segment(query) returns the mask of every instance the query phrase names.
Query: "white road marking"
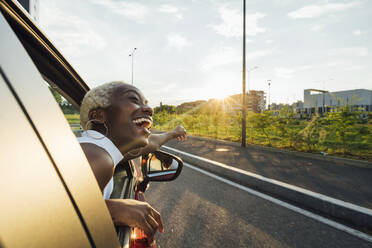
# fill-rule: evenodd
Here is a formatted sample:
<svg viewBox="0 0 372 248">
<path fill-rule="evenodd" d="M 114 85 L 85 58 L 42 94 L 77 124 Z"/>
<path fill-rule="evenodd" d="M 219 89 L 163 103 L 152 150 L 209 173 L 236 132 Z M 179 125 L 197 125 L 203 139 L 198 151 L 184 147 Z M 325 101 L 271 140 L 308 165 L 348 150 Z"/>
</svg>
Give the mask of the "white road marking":
<svg viewBox="0 0 372 248">
<path fill-rule="evenodd" d="M 229 170 L 251 177 L 255 178 L 262 181 L 292 190 L 297 191 L 310 196 L 317 199 L 347 208 L 351 209 L 351 210 L 360 212 L 364 214 L 372 216 L 372 210 L 355 204 L 334 198 L 302 188 L 297 186 L 273 179 L 265 177 L 261 175 L 237 168 L 215 161 L 202 157 L 172 148 L 171 147 L 163 146 L 165 148 L 175 152 L 178 154 L 183 154 L 189 157 L 191 157 L 204 162 Z"/>
<path fill-rule="evenodd" d="M 308 217 L 318 221 L 334 228 L 340 230 L 364 240 L 372 243 L 372 236 L 341 224 L 326 218 L 315 214 L 306 210 L 300 208 L 272 197 L 239 184 L 226 179 L 196 167 L 187 163 L 184 163 L 185 166 L 197 171 L 208 176 L 242 190 L 249 193 L 274 203 L 281 206 Z"/>
</svg>

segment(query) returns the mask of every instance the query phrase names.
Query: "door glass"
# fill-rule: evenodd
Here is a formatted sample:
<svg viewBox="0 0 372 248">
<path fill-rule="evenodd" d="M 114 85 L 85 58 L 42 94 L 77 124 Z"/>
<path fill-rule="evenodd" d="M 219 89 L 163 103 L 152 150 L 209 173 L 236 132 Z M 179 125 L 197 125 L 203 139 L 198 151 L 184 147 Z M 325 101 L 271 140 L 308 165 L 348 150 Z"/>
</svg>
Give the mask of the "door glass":
<svg viewBox="0 0 372 248">
<path fill-rule="evenodd" d="M 82 128 L 80 124 L 80 117 L 79 110 L 76 108 L 65 98 L 58 92 L 58 88 L 54 86 L 49 85 L 48 87 L 62 111 L 72 130 L 77 137 L 81 136 Z"/>
</svg>

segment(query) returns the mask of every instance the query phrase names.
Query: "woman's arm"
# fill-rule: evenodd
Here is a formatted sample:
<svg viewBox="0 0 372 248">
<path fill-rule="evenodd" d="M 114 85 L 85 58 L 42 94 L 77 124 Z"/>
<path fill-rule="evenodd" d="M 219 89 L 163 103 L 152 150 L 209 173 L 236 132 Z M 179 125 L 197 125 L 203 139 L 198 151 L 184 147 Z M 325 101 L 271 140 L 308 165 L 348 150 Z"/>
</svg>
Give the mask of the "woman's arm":
<svg viewBox="0 0 372 248">
<path fill-rule="evenodd" d="M 150 244 L 152 241 L 157 229 L 161 232 L 163 232 L 163 226 L 160 214 L 147 203 L 145 202 L 129 199 L 111 199 L 105 201 L 112 219 L 115 225 L 123 225 L 140 228 L 145 232 L 149 239 Z M 93 144 L 87 143 L 82 143 L 81 146 L 86 156 L 102 192 L 109 181 L 113 177 L 114 169 L 113 162 L 109 154 L 101 148 Z"/>
<path fill-rule="evenodd" d="M 173 139 L 181 140 L 185 140 L 187 135 L 185 128 L 181 125 L 179 125 L 171 131 L 169 132 L 158 134 L 151 134 L 149 137 L 149 144 L 143 148 L 134 150 L 129 153 L 126 154 L 124 159 L 126 160 L 130 160 L 140 156 L 146 154 L 159 150 L 162 145 Z"/>
<path fill-rule="evenodd" d="M 105 187 L 112 177 L 114 172 L 114 165 L 112 160 L 109 154 L 103 149 L 102 148 L 90 143 L 82 143 L 80 144 L 87 158 L 99 186 L 101 190 L 102 193 Z"/>
</svg>

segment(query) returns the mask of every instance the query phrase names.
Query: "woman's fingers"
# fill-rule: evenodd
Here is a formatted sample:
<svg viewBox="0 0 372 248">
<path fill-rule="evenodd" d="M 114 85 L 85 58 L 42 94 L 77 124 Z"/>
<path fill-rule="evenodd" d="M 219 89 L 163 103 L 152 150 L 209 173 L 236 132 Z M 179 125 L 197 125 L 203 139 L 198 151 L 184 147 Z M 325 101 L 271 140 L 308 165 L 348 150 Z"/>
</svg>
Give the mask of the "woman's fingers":
<svg viewBox="0 0 372 248">
<path fill-rule="evenodd" d="M 156 221 L 151 215 L 147 215 L 146 221 L 149 223 L 154 231 L 155 234 L 157 229 L 158 229 L 159 225 Z"/>
<path fill-rule="evenodd" d="M 153 218 L 154 218 L 158 225 L 159 230 L 162 234 L 164 231 L 163 223 L 162 221 L 160 213 L 151 207 L 151 214 Z"/>
<path fill-rule="evenodd" d="M 146 221 L 146 217 L 145 219 L 142 227 L 140 227 L 145 233 L 148 239 L 148 242 L 151 243 L 153 242 L 155 233 L 156 233 L 156 229 L 155 229 Z"/>
</svg>

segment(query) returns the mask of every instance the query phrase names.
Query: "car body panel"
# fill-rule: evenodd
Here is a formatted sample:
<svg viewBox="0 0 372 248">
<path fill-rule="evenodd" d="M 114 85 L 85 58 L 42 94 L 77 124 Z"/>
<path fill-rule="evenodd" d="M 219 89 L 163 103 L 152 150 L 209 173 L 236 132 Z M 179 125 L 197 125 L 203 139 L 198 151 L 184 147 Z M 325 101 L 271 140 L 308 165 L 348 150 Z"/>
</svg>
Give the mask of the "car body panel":
<svg viewBox="0 0 372 248">
<path fill-rule="evenodd" d="M 91 247 L 86 233 L 53 164 L 29 120 L 4 80 L 4 74 L 1 70 L 0 81 L 0 97 L 2 101 L 0 119 L 2 126 L 0 130 L 0 139 L 7 142 L 2 142 L 0 152 L 0 173 L 1 177 L 0 192 L 1 199 L 0 224 L 0 238 L 4 247 Z"/>
<path fill-rule="evenodd" d="M 37 69 L 32 61 L 15 35 L 3 16 L 0 16 L 0 30 L 1 34 L 0 41 L 0 54 L 12 54 L 10 57 L 0 56 L 0 65 L 11 83 L 17 96 L 21 99 L 23 105 L 35 127 L 41 139 L 54 161 L 72 196 L 71 201 L 78 207 L 77 212 L 81 214 L 82 220 L 86 226 L 97 247 L 119 247 L 119 245 L 114 227 L 110 216 L 97 183 L 86 158 L 78 142 L 72 132 L 63 114 Z M 17 138 L 16 132 L 13 138 Z"/>
</svg>

